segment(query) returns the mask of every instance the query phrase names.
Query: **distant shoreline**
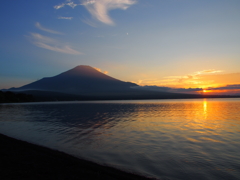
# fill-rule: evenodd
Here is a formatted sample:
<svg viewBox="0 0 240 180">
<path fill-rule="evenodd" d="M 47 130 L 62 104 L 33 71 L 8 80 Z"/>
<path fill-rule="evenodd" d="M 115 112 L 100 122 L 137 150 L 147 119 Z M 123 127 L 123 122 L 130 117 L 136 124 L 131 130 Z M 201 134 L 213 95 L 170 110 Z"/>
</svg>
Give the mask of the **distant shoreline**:
<svg viewBox="0 0 240 180">
<path fill-rule="evenodd" d="M 130 94 L 112 94 L 108 95 L 104 94 L 96 95 L 77 95 L 61 93 L 57 92 L 35 91 L 27 91 L 19 93 L 15 92 L 7 91 L 0 91 L 0 103 L 13 103 L 34 102 L 46 102 L 67 101 L 91 101 L 112 100 L 139 100 L 170 99 L 191 99 L 212 98 L 240 98 L 240 96 L 224 95 L 211 95 L 189 94 L 177 94 L 173 93 L 161 94 L 160 95 L 155 92 L 142 93 L 140 92 L 139 94 L 134 92 Z"/>
<path fill-rule="evenodd" d="M 115 169 L 115 168 L 104 166 L 88 161 L 79 159 L 77 158 L 59 151 L 53 150 L 40 146 L 29 143 L 19 140 L 0 134 L 0 142 L 1 146 L 0 151 L 0 169 L 1 167 L 0 179 L 81 179 L 120 180 L 144 180 L 151 179 L 145 177 Z"/>
</svg>

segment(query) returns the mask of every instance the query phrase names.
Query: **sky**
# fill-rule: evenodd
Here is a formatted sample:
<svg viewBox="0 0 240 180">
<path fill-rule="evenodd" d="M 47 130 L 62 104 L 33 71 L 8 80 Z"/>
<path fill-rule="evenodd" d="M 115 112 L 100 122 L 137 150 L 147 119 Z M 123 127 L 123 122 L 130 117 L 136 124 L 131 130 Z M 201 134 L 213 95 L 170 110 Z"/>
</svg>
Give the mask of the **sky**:
<svg viewBox="0 0 240 180">
<path fill-rule="evenodd" d="M 144 88 L 158 90 L 191 93 L 226 94 L 240 94 L 240 0 L 234 0 L 50 0 L 37 0 L 33 1 L 23 0 L 19 1 L 2 1 L 0 8 L 0 89 L 22 86 L 45 77 L 51 77 L 80 65 L 90 65 L 111 76 L 120 80 L 134 82 Z"/>
</svg>

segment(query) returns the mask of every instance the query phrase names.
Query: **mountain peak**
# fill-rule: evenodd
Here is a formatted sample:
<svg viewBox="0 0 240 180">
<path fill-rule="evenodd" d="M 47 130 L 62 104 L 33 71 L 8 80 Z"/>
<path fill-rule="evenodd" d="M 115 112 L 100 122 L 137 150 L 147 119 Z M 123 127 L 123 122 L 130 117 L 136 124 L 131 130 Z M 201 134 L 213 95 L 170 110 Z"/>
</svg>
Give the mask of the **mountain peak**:
<svg viewBox="0 0 240 180">
<path fill-rule="evenodd" d="M 57 76 L 63 76 L 76 77 L 80 77 L 80 76 L 82 77 L 93 78 L 109 80 L 119 81 L 121 80 L 118 80 L 105 74 L 94 68 L 90 66 L 86 65 L 79 65 L 74 68 L 60 74 Z"/>
<path fill-rule="evenodd" d="M 96 92 L 94 93 L 103 92 L 114 92 L 124 90 L 129 90 L 131 86 L 135 86 L 137 84 L 122 81 L 109 76 L 88 65 L 79 65 L 74 68 L 53 77 L 44 78 L 42 79 L 26 85 L 16 89 L 19 90 L 40 90 L 58 92 L 66 93 L 79 94 L 89 92 Z"/>
<path fill-rule="evenodd" d="M 94 69 L 94 68 L 88 65 L 79 65 L 74 68 L 72 69 Z"/>
</svg>

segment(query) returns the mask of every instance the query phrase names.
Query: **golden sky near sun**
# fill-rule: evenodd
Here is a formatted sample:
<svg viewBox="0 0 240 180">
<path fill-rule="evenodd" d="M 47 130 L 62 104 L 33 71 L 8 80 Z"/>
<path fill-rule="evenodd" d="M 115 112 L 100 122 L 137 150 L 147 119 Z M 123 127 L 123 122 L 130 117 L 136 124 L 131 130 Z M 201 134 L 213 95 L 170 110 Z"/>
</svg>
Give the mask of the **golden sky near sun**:
<svg viewBox="0 0 240 180">
<path fill-rule="evenodd" d="M 212 69 L 208 70 L 204 70 L 181 76 L 171 76 L 165 77 L 161 79 L 150 79 L 140 80 L 138 83 L 141 85 L 150 85 L 155 84 L 159 86 L 164 86 L 176 88 L 200 88 L 217 87 L 224 86 L 232 84 L 240 84 L 240 73 L 232 73 L 226 74 L 222 72 L 224 71 L 219 70 Z"/>
</svg>

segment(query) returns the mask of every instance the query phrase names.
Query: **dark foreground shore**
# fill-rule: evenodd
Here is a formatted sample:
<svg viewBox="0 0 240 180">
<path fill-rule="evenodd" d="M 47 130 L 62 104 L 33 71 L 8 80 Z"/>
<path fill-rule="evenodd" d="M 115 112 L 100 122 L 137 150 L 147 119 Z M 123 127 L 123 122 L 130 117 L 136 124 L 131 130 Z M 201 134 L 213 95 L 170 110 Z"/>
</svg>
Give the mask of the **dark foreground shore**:
<svg viewBox="0 0 240 180">
<path fill-rule="evenodd" d="M 79 159 L 64 153 L 28 143 L 26 142 L 14 139 L 1 134 L 0 135 L 0 180 L 11 179 L 50 179 L 67 180 L 76 179 L 89 180 L 87 179 L 102 180 L 134 180 L 138 179 L 141 180 L 145 180 L 149 178 L 147 178 L 137 175 L 129 173 L 124 172 L 113 168 L 100 165 L 87 161 Z"/>
</svg>

